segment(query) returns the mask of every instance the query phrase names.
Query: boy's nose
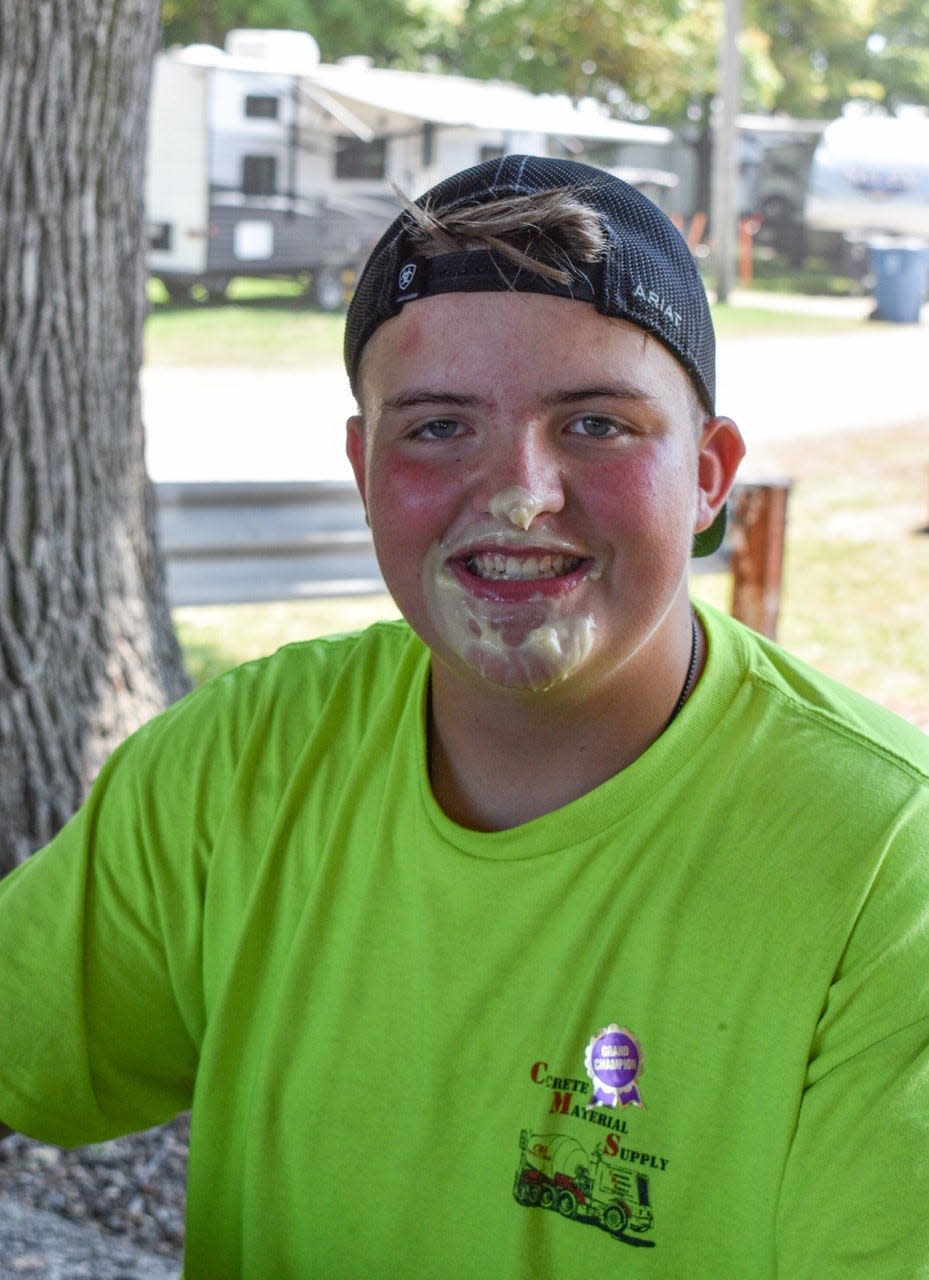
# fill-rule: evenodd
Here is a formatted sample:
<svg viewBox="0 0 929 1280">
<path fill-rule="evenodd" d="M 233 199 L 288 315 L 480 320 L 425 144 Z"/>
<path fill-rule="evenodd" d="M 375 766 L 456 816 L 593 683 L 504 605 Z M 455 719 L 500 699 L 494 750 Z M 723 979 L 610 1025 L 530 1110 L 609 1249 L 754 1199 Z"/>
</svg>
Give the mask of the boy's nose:
<svg viewBox="0 0 929 1280">
<path fill-rule="evenodd" d="M 543 442 L 524 437 L 516 443 L 504 441 L 488 460 L 487 471 L 483 481 L 482 508 L 498 519 L 502 518 L 525 530 L 539 514 L 559 512 L 563 507 L 565 499 L 560 462 Z"/>
</svg>

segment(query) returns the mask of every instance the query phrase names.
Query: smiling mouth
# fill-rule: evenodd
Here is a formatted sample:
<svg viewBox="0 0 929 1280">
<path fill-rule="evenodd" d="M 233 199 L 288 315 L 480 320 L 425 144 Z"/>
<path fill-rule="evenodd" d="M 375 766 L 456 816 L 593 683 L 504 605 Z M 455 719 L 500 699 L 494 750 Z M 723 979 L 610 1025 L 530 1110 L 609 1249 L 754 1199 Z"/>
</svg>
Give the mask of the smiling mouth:
<svg viewBox="0 0 929 1280">
<path fill-rule="evenodd" d="M 585 561 L 580 557 L 556 553 L 531 556 L 516 556 L 493 552 L 480 552 L 464 558 L 464 565 L 470 573 L 483 580 L 496 581 L 552 580 L 575 573 Z"/>
</svg>

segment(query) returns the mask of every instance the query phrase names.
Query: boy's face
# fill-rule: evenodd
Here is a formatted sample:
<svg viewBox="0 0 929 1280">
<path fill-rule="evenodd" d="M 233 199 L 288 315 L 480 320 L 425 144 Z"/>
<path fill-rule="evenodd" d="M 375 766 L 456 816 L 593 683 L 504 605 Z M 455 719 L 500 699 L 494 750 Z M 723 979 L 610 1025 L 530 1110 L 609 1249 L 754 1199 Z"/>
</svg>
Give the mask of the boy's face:
<svg viewBox="0 0 929 1280">
<path fill-rule="evenodd" d="M 435 296 L 410 304 L 376 331 L 363 353 L 360 416 L 349 421 L 348 450 L 367 510 L 383 576 L 400 609 L 440 662 L 467 679 L 525 691 L 559 688 L 602 694 L 630 660 L 641 661 L 687 605 L 687 569 L 693 532 L 709 525 L 741 456 L 735 426 L 719 418 L 701 428 L 689 377 L 662 345 L 631 324 L 603 317 L 589 304 L 554 297 L 503 292 Z M 719 450 L 721 429 L 728 447 Z"/>
</svg>

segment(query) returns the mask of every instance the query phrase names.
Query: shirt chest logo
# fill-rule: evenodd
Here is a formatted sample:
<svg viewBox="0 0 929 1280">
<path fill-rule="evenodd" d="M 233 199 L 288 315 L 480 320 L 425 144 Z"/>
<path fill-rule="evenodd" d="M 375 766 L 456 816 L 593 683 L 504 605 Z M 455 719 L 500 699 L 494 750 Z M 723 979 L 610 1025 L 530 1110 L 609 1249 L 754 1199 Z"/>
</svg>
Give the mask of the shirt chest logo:
<svg viewBox="0 0 929 1280">
<path fill-rule="evenodd" d="M 590 1037 L 583 1056 L 588 1079 L 552 1072 L 548 1059 L 533 1061 L 528 1074 L 533 1085 L 551 1092 L 548 1102 L 532 1107 L 534 1122 L 520 1131 L 520 1154 L 513 1185 L 513 1197 L 523 1208 L 552 1210 L 557 1218 L 597 1227 L 623 1244 L 649 1248 L 656 1247 L 655 1217 L 652 1203 L 653 1183 L 663 1184 L 668 1175 L 669 1158 L 646 1150 L 649 1121 L 639 1087 L 644 1058 L 638 1037 L 628 1028 L 612 1021 Z"/>
</svg>

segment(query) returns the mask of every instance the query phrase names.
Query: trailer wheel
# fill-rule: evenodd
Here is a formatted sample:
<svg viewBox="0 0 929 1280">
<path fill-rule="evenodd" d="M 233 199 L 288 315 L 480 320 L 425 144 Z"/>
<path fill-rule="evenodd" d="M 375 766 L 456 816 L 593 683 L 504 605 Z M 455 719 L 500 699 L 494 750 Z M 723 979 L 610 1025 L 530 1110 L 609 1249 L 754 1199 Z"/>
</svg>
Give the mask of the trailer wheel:
<svg viewBox="0 0 929 1280">
<path fill-rule="evenodd" d="M 315 305 L 321 310 L 332 313 L 342 309 L 345 301 L 345 290 L 340 271 L 330 268 L 324 268 L 314 272 L 312 284 L 312 295 Z"/>
<path fill-rule="evenodd" d="M 227 300 L 227 292 L 231 279 L 227 277 L 222 277 L 207 281 L 204 286 L 207 301 L 214 304 L 222 303 Z"/>
<path fill-rule="evenodd" d="M 628 1222 L 628 1218 L 621 1205 L 611 1204 L 605 1210 L 603 1216 L 603 1222 L 607 1229 L 612 1233 L 618 1235 L 624 1231 Z"/>
<path fill-rule="evenodd" d="M 191 300 L 190 287 L 188 283 L 175 280 L 170 280 L 162 279 L 162 283 L 165 289 L 169 299 L 173 304 L 180 305 L 188 304 Z"/>
<path fill-rule="evenodd" d="M 221 277 L 217 276 L 201 280 L 192 285 L 189 291 L 191 299 L 197 303 L 212 305 L 220 304 L 226 302 L 226 292 L 231 281 L 231 277 Z"/>
</svg>

